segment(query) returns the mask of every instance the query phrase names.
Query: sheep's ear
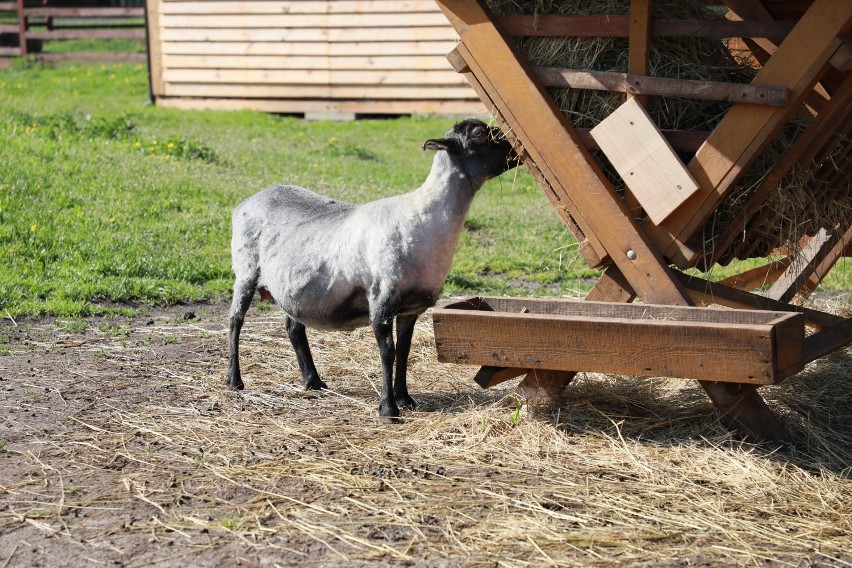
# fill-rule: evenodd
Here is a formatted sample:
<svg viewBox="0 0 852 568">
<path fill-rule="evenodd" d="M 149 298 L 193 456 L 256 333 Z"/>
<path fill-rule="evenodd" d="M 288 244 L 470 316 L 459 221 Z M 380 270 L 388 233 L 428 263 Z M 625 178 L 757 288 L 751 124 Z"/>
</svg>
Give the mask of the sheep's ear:
<svg viewBox="0 0 852 568">
<path fill-rule="evenodd" d="M 442 150 L 449 152 L 451 151 L 450 141 L 446 139 L 430 139 L 423 143 L 422 150 L 433 150 L 435 151 Z"/>
</svg>

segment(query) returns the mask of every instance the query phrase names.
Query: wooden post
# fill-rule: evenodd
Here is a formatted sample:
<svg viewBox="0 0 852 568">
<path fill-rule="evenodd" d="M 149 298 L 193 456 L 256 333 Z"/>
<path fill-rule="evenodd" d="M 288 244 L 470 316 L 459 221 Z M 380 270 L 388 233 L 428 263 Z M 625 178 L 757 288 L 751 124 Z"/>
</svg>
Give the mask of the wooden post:
<svg viewBox="0 0 852 568">
<path fill-rule="evenodd" d="M 651 0 L 631 0 L 630 13 L 628 74 L 648 75 L 648 62 L 650 47 L 650 22 Z M 647 108 L 648 96 L 627 94 L 636 99 L 642 106 Z"/>
<path fill-rule="evenodd" d="M 27 17 L 24 10 L 24 0 L 16 0 L 17 7 L 19 44 L 20 54 L 22 57 L 28 55 L 28 49 L 26 36 L 27 28 L 28 28 Z"/>
</svg>

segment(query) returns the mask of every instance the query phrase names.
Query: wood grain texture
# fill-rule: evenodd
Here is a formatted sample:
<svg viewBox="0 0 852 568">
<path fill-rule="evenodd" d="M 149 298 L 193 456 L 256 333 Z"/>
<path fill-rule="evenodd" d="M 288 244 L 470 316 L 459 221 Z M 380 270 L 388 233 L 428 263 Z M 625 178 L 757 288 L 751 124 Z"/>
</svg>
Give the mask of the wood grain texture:
<svg viewBox="0 0 852 568">
<path fill-rule="evenodd" d="M 640 103 L 634 99 L 629 99 L 591 130 L 592 136 L 640 205 L 654 224 L 660 224 L 670 215 L 692 194 L 698 189 L 698 185 Z"/>
<path fill-rule="evenodd" d="M 441 112 L 446 108 L 453 114 L 482 111 L 483 107 L 462 77 L 455 73 L 444 57 L 459 38 L 432 1 L 346 0 L 223 0 L 197 1 L 149 0 L 147 9 L 158 21 L 151 69 L 158 68 L 153 97 L 161 104 L 186 108 L 227 108 L 268 109 L 274 112 L 347 112 L 314 110 L 321 106 L 370 109 L 359 112 L 395 114 Z M 207 105 L 189 103 L 193 98 Z"/>
<path fill-rule="evenodd" d="M 579 314 L 536 313 L 533 308 L 526 314 L 503 311 L 489 299 L 495 312 L 443 309 L 432 312 L 439 360 L 445 362 L 566 371 L 581 370 L 632 375 L 674 377 L 771 385 L 777 377 L 776 360 L 780 351 L 785 350 L 787 357 L 793 357 L 795 338 L 793 333 L 776 334 L 774 329 L 792 319 L 791 329 L 804 326 L 803 316 L 793 313 L 772 314 L 768 321 L 766 312 L 685 308 L 686 316 L 679 313 L 684 308 L 660 307 L 661 312 L 650 318 L 652 310 L 635 318 L 636 310 L 647 306 L 625 304 L 573 303 Z M 611 310 L 611 315 L 596 315 Z M 612 344 L 616 337 L 618 348 Z M 801 336 L 797 344 L 801 350 Z"/>
</svg>

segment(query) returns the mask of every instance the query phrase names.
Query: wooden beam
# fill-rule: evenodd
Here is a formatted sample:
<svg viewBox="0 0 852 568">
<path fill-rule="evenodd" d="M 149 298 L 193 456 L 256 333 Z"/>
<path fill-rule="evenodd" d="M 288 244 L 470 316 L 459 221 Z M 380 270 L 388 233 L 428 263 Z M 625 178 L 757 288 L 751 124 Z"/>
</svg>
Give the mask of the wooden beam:
<svg viewBox="0 0 852 568">
<path fill-rule="evenodd" d="M 835 2 L 831 0 L 816 0 L 755 78 L 752 84 L 786 86 L 790 91 L 790 104 L 785 107 L 773 107 L 744 104 L 735 104 L 718 125 L 690 163 L 688 168 L 702 187 L 680 208 L 680 213 L 669 217 L 661 227 L 650 226 L 648 230 L 658 247 L 665 251 L 664 255 L 682 268 L 690 266 L 699 260 L 701 252 L 685 245 L 700 229 L 738 179 L 792 114 L 820 77 L 829 60 L 842 43 L 836 36 L 852 22 L 852 2 Z"/>
<path fill-rule="evenodd" d="M 534 72 L 544 86 L 549 87 L 600 90 L 627 93 L 631 95 L 647 95 L 690 98 L 777 106 L 785 106 L 788 101 L 788 90 L 782 86 L 755 85 L 654 77 L 643 75 L 613 72 L 580 70 L 551 67 L 534 67 Z"/>
<path fill-rule="evenodd" d="M 638 227 L 626 207 L 564 116 L 531 71 L 512 48 L 506 36 L 497 28 L 480 2 L 464 2 L 460 0 L 438 0 L 439 5 L 460 36 L 469 56 L 464 57 L 476 77 L 489 77 L 500 82 L 499 92 L 490 93 L 499 113 L 507 122 L 503 130 L 517 136 L 526 152 L 557 192 L 570 197 L 591 229 L 635 290 L 646 302 L 685 305 L 690 301 L 672 276 L 669 269 Z"/>
<path fill-rule="evenodd" d="M 447 57 L 457 72 L 463 73 L 468 82 L 495 118 L 501 123 L 505 134 L 562 219 L 575 236 L 580 245 L 579 252 L 590 267 L 597 267 L 609 262 L 608 253 L 587 224 L 569 195 L 559 187 L 554 188 L 550 181 L 532 160 L 526 159 L 527 155 L 522 142 L 517 138 L 492 97 L 495 90 L 488 78 L 473 73 L 464 57 L 471 57 L 466 47 L 460 44 Z"/>
<path fill-rule="evenodd" d="M 833 247 L 825 253 L 822 259 L 815 267 L 810 277 L 800 288 L 798 292 L 791 302 L 797 305 L 802 305 L 810 295 L 819 285 L 842 256 L 852 251 L 852 224 L 836 241 Z"/>
<path fill-rule="evenodd" d="M 766 297 L 783 302 L 789 302 L 807 282 L 815 269 L 828 252 L 834 247 L 838 239 L 824 228 L 819 231 L 797 255 L 791 256 L 792 261 L 781 277 L 777 280 L 767 292 Z"/>
<path fill-rule="evenodd" d="M 433 311 L 436 345 L 439 361 L 469 364 L 505 364 L 509 367 L 569 371 L 573 369 L 640 376 L 690 378 L 702 380 L 771 384 L 778 380 L 778 368 L 786 368 L 800 359 L 805 317 L 793 312 L 773 312 L 650 305 L 548 300 L 529 298 L 488 298 L 495 311 L 457 309 L 453 304 Z M 613 338 L 618 338 L 618 348 L 613 350 Z M 521 307 L 528 307 L 530 313 L 521 313 Z"/>
<path fill-rule="evenodd" d="M 804 365 L 835 350 L 852 343 L 852 318 L 848 318 L 830 327 L 824 329 L 820 332 L 805 338 L 802 359 Z"/>
<path fill-rule="evenodd" d="M 149 94 L 151 102 L 156 101 L 158 97 L 165 96 L 165 85 L 163 79 L 162 44 L 160 15 L 162 8 L 163 0 L 147 0 L 145 4 L 146 12 L 146 27 L 148 62 L 149 84 Z"/>
<path fill-rule="evenodd" d="M 842 132 L 849 128 L 852 118 L 848 110 L 852 102 L 852 76 L 849 76 L 831 99 L 767 174 L 745 204 L 730 223 L 728 229 L 717 239 L 713 255 L 708 261 L 704 261 L 705 269 L 713 265 L 725 256 L 731 245 L 745 233 L 755 217 L 784 178 L 796 165 L 802 166 L 812 162 L 836 132 Z"/>
<path fill-rule="evenodd" d="M 748 291 L 773 284 L 786 270 L 791 262 L 789 257 L 781 260 L 772 262 L 766 265 L 743 272 L 718 281 L 717 284 L 734 288 L 739 290 Z"/>
<path fill-rule="evenodd" d="M 496 18 L 498 22 L 509 36 L 549 36 L 588 37 L 628 37 L 630 32 L 630 17 L 613 15 L 601 16 L 569 15 L 541 15 L 535 16 L 516 15 Z M 712 20 L 680 20 L 652 19 L 650 23 L 650 35 L 654 37 L 698 37 L 707 38 L 746 37 L 782 39 L 791 31 L 794 22 L 782 21 L 740 21 Z"/>
<path fill-rule="evenodd" d="M 740 309 L 759 309 L 777 311 L 788 311 L 802 313 L 805 317 L 805 322 L 808 326 L 819 329 L 830 326 L 843 321 L 842 317 L 799 306 L 789 304 L 713 282 L 694 276 L 678 273 L 681 283 L 689 292 L 696 304 L 708 306 L 717 305 Z"/>
<path fill-rule="evenodd" d="M 650 18 L 651 0 L 631 0 L 630 11 L 628 63 L 628 74 L 633 75 L 644 76 L 648 74 L 649 65 L 651 17 Z M 647 95 L 636 93 L 629 93 L 628 98 L 635 98 L 643 107 L 647 107 L 648 101 Z"/>
</svg>

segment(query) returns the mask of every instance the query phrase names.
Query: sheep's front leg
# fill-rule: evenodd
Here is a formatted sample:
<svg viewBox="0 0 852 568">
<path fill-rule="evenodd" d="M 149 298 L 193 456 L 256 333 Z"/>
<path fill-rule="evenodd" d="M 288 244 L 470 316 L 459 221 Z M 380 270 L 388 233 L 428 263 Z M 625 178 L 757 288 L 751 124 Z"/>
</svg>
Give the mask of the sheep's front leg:
<svg viewBox="0 0 852 568">
<path fill-rule="evenodd" d="M 417 315 L 402 315 L 397 317 L 396 322 L 396 375 L 394 381 L 394 391 L 395 399 L 398 405 L 405 408 L 413 409 L 417 406 L 415 400 L 409 395 L 407 387 L 407 369 L 408 361 Z"/>
<path fill-rule="evenodd" d="M 395 398 L 393 390 L 393 371 L 395 356 L 395 349 L 393 337 L 393 316 L 375 317 L 372 322 L 372 326 L 379 348 L 382 367 L 382 385 L 380 399 L 379 414 L 383 417 L 398 417 L 400 413 Z"/>
<path fill-rule="evenodd" d="M 314 363 L 307 338 L 305 325 L 298 322 L 287 315 L 285 319 L 285 324 L 291 344 L 295 352 L 297 360 L 306 390 L 319 390 L 328 387 L 320 378 Z"/>
</svg>

